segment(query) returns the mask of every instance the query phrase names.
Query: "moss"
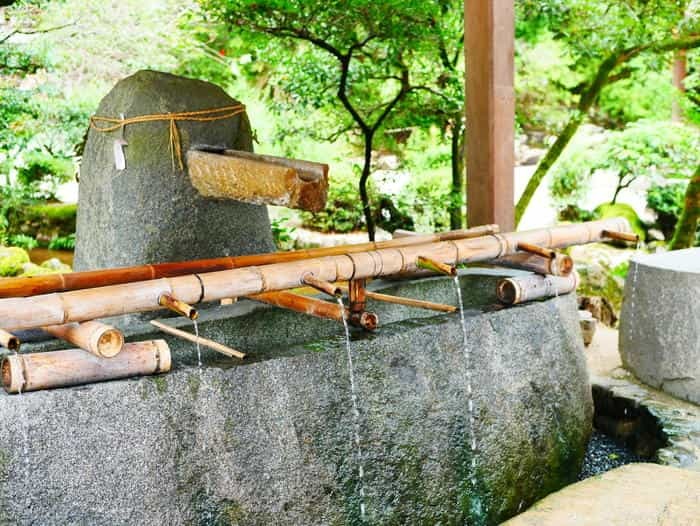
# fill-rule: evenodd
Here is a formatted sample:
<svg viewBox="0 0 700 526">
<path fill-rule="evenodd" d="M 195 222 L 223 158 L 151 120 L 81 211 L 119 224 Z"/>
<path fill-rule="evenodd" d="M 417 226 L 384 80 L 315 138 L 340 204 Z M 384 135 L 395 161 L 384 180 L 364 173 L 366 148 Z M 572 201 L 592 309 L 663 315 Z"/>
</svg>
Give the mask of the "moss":
<svg viewBox="0 0 700 526">
<path fill-rule="evenodd" d="M 201 378 L 199 374 L 189 374 L 187 381 L 190 392 L 194 398 L 197 398 L 201 384 Z"/>
<path fill-rule="evenodd" d="M 23 265 L 29 263 L 30 259 L 28 254 L 25 250 L 18 247 L 0 247 L 0 276 L 7 277 L 19 275 L 23 270 Z"/>
<path fill-rule="evenodd" d="M 159 394 L 163 394 L 167 392 L 167 379 L 163 374 L 158 376 L 152 376 L 148 378 L 155 384 L 156 390 Z"/>
</svg>

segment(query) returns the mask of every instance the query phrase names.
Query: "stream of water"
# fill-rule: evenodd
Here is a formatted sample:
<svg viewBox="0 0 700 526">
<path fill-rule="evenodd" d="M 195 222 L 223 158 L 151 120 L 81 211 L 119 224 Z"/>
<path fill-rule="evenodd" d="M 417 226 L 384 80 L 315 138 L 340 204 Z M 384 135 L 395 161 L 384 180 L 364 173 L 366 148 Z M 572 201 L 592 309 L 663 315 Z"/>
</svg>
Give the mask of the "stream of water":
<svg viewBox="0 0 700 526">
<path fill-rule="evenodd" d="M 358 405 L 358 400 L 357 391 L 354 374 L 354 369 L 351 351 L 349 327 L 345 315 L 342 316 L 345 335 L 346 348 L 349 374 L 354 422 L 354 443 L 355 441 L 358 469 L 360 508 L 360 516 L 363 521 L 365 518 L 365 510 L 364 471 L 361 444 L 360 439 L 360 415 Z M 345 312 L 342 298 L 338 298 L 338 303 L 343 313 Z"/>
<path fill-rule="evenodd" d="M 476 462 L 477 445 L 474 422 L 475 406 L 472 382 L 471 361 L 471 353 L 469 348 L 462 294 L 458 276 L 454 276 L 454 281 L 459 307 L 461 325 L 463 336 L 463 354 L 465 363 L 467 386 L 468 429 L 470 439 L 471 459 L 471 465 L 469 481 L 471 490 L 475 497 L 477 490 L 476 477 Z"/>
<path fill-rule="evenodd" d="M 197 338 L 196 346 L 198 362 L 198 367 L 200 371 L 200 376 L 201 374 L 202 365 L 201 350 L 201 346 L 199 340 L 199 334 L 198 321 L 195 319 L 193 322 L 195 334 Z"/>
</svg>

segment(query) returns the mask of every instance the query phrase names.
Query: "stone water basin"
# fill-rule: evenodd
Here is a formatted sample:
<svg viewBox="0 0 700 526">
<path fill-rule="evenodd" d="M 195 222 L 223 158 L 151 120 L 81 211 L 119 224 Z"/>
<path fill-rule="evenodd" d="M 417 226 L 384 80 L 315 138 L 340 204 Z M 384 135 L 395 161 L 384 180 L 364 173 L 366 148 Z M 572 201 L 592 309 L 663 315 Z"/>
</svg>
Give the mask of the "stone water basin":
<svg viewBox="0 0 700 526">
<path fill-rule="evenodd" d="M 592 404 L 574 295 L 570 295 L 507 309 L 494 309 L 496 279 L 516 273 L 474 269 L 460 275 L 464 301 L 475 420 L 472 438 L 468 418 L 467 362 L 459 313 L 445 314 L 370 301 L 369 308 L 380 315 L 380 329 L 371 335 L 353 329 L 351 347 L 357 389 L 362 457 L 358 463 L 345 342 L 340 324 L 245 301 L 202 310 L 200 334 L 250 353 L 250 359 L 239 363 L 204 350 L 204 366 L 199 370 L 194 345 L 168 337 L 175 365 L 171 374 L 18 395 L 0 395 L 4 425 L 0 430 L 0 507 L 5 521 L 16 524 L 78 524 L 352 525 L 357 524 L 498 524 L 545 495 L 576 480 L 591 431 Z M 451 278 L 431 278 L 418 281 L 372 283 L 384 292 L 454 304 L 457 296 Z M 126 330 L 131 341 L 163 336 L 144 323 Z M 55 341 L 27 345 L 28 350 L 53 348 Z M 191 330 L 189 321 L 172 319 L 167 322 Z"/>
<path fill-rule="evenodd" d="M 700 248 L 689 249 L 636 257 L 631 262 L 625 285 L 625 293 L 620 322 L 620 351 L 624 367 L 632 372 L 642 381 L 680 398 L 700 404 Z"/>
</svg>

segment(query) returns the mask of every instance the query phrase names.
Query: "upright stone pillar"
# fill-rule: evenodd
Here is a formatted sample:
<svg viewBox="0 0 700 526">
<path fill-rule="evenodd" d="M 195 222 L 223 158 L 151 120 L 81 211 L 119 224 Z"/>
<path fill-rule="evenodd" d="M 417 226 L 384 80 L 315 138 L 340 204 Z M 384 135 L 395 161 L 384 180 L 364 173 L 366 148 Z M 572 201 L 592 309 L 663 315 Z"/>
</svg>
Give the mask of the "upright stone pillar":
<svg viewBox="0 0 700 526">
<path fill-rule="evenodd" d="M 118 171 L 115 166 L 114 141 L 120 137 L 119 130 L 109 132 L 89 131 L 81 168 L 76 245 L 74 267 L 78 270 L 214 257 L 272 251 L 274 247 L 266 206 L 201 197 L 191 184 L 186 165 L 180 170 L 176 158 L 173 166 L 169 120 L 128 124 L 124 129 L 126 168 Z M 101 102 L 96 112 L 98 116 L 119 118 L 122 113 L 127 119 L 135 116 L 215 109 L 238 104 L 220 88 L 210 83 L 153 71 L 141 71 L 118 82 Z M 208 122 L 177 121 L 177 127 L 183 155 L 191 145 L 206 145 L 252 151 L 251 128 L 244 113 L 230 118 Z"/>
</svg>

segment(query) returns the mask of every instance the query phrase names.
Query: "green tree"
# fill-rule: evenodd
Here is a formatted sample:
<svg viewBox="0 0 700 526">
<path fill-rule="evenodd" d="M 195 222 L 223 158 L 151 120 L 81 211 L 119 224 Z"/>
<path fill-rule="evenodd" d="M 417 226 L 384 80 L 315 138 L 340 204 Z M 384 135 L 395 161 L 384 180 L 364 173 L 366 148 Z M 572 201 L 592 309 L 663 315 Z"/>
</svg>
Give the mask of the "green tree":
<svg viewBox="0 0 700 526">
<path fill-rule="evenodd" d="M 203 9 L 216 19 L 225 22 L 231 30 L 247 39 L 257 38 L 268 62 L 274 55 L 276 78 L 284 101 L 302 111 L 313 111 L 326 117 L 316 125 L 328 127 L 324 139 L 332 141 L 343 135 L 360 135 L 363 146 L 363 162 L 359 179 L 359 191 L 370 240 L 374 238 L 375 228 L 367 186 L 371 171 L 372 151 L 379 131 L 385 128 L 394 112 L 411 106 L 411 96 L 421 92 L 430 98 L 433 108 L 447 102 L 440 85 L 443 80 L 433 66 L 440 63 L 439 54 L 445 50 L 451 69 L 457 68 L 450 49 L 460 45 L 460 32 L 455 36 L 455 13 L 461 13 L 461 3 L 448 0 L 421 1 L 417 0 L 390 0 L 379 2 L 368 0 L 336 0 L 320 3 L 311 3 L 300 0 L 202 0 Z M 273 47 L 264 45 L 271 39 L 284 42 Z"/>
<path fill-rule="evenodd" d="M 700 165 L 689 182 L 686 192 L 683 210 L 677 224 L 675 232 L 670 244 L 670 249 L 674 250 L 691 247 L 695 244 L 696 237 L 696 233 L 700 224 Z"/>
<path fill-rule="evenodd" d="M 562 153 L 586 118 L 605 87 L 632 75 L 632 60 L 641 56 L 654 56 L 665 59 L 658 62 L 667 64 L 671 51 L 700 47 L 698 14 L 689 10 L 690 0 L 671 2 L 664 0 L 632 0 L 608 3 L 597 0 L 524 0 L 516 3 L 521 23 L 531 26 L 531 37 L 540 31 L 564 40 L 573 58 L 571 67 L 582 74 L 585 79 L 572 90 L 579 98 L 567 122 L 540 162 L 516 206 L 516 224 L 520 220 L 540 183 Z"/>
</svg>

